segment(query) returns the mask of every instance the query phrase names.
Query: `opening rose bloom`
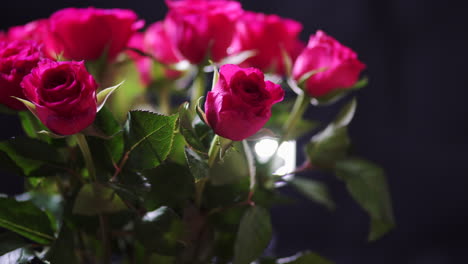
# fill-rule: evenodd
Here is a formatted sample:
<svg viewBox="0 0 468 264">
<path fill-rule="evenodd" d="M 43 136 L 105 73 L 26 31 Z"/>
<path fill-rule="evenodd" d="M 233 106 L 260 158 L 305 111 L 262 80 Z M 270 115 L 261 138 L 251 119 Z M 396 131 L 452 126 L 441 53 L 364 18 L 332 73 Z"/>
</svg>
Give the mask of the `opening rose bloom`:
<svg viewBox="0 0 468 264">
<path fill-rule="evenodd" d="M 293 66 L 293 77 L 296 81 L 301 79 L 303 75 L 314 70 L 324 70 L 311 76 L 305 83 L 305 88 L 308 94 L 313 97 L 320 97 L 338 89 L 344 89 L 352 87 L 358 81 L 360 73 L 366 66 L 358 60 L 356 53 L 349 48 L 344 46 L 332 37 L 319 30 L 316 34 L 311 36 L 308 45 L 298 57 Z"/>
<path fill-rule="evenodd" d="M 21 84 L 24 89 L 25 97 L 35 105 L 34 113 L 44 125 L 48 127 L 52 132 L 62 135 L 69 135 L 77 133 L 89 126 L 94 121 L 97 109 L 96 94 L 97 84 L 92 76 L 87 71 L 83 62 L 66 61 L 58 62 L 46 59 L 39 62 L 38 66 L 32 70 L 31 74 L 27 75 L 24 79 Z"/>
<path fill-rule="evenodd" d="M 25 98 L 20 84 L 23 79 L 23 77 L 30 73 L 32 69 L 36 66 L 42 56 L 39 44 L 33 41 L 0 41 L 0 103 L 5 105 L 15 110 L 22 110 L 26 109 L 23 103 L 12 97 Z"/>
<path fill-rule="evenodd" d="M 243 12 L 240 3 L 235 1 L 217 0 L 188 0 L 182 1 L 166 0 L 169 10 L 168 14 L 164 21 L 165 25 L 165 29 L 171 40 L 183 56 L 193 64 L 200 64 L 209 52 L 212 60 L 217 62 L 227 56 L 227 48 L 231 44 L 235 29 L 235 21 Z"/>
<path fill-rule="evenodd" d="M 46 48 L 52 53 L 58 55 L 62 54 L 66 58 L 72 60 L 94 60 L 99 59 L 106 51 L 108 60 L 113 60 L 126 46 L 129 40 L 134 33 L 143 26 L 143 21 L 137 21 L 137 16 L 132 10 L 116 9 L 99 9 L 91 7 L 87 8 L 68 8 L 60 10 L 53 14 L 49 19 L 48 34 L 45 40 Z"/>
<path fill-rule="evenodd" d="M 236 31 L 234 39 L 229 51 L 230 53 L 235 54 L 242 51 L 253 50 L 257 53 L 246 61 L 241 65 L 255 67 L 267 71 L 283 74 L 285 73 L 285 68 L 283 60 L 282 49 L 294 60 L 306 45 L 300 41 L 298 37 L 302 29 L 301 23 L 291 19 L 282 18 L 276 15 L 268 15 L 261 13 L 245 12 L 238 21 L 236 25 Z"/>
<path fill-rule="evenodd" d="M 272 105 L 283 100 L 284 96 L 284 91 L 280 86 L 269 81 L 264 81 L 264 74 L 259 70 L 255 68 L 241 68 L 236 65 L 228 64 L 222 66 L 219 72 L 220 76 L 212 91 L 208 92 L 205 104 L 205 109 L 207 121 L 216 134 L 235 141 L 240 141 L 253 135 L 264 126 L 271 116 L 271 109 Z"/>
</svg>

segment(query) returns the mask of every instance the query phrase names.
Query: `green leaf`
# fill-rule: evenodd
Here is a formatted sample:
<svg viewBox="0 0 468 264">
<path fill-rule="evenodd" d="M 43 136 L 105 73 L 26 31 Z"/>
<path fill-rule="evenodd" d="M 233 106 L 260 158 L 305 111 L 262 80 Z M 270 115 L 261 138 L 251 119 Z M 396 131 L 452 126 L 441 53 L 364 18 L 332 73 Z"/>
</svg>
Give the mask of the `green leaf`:
<svg viewBox="0 0 468 264">
<path fill-rule="evenodd" d="M 75 253 L 76 247 L 74 240 L 74 235 L 72 230 L 64 223 L 61 228 L 60 232 L 56 241 L 52 245 L 46 255 L 45 259 L 51 263 L 58 263 L 77 264 L 78 260 Z"/>
<path fill-rule="evenodd" d="M 141 111 L 130 111 L 128 117 L 128 119 L 124 127 L 125 135 L 125 148 L 129 156 L 128 162 L 131 167 L 136 170 L 149 169 L 153 168 L 157 166 L 166 159 L 171 150 L 177 118 L 177 115 L 165 116 L 149 112 Z"/>
<path fill-rule="evenodd" d="M 174 162 L 182 165 L 186 165 L 185 149 L 186 143 L 185 139 L 181 133 L 176 133 L 174 136 L 173 142 L 170 153 L 169 154 L 167 158 L 170 162 Z"/>
<path fill-rule="evenodd" d="M 91 183 L 83 185 L 76 198 L 75 203 L 73 209 L 73 214 L 88 215 L 88 216 L 97 215 L 103 213 L 112 213 L 121 211 L 127 209 L 126 205 L 112 188 L 96 183 Z"/>
<path fill-rule="evenodd" d="M 36 191 L 31 191 L 27 193 L 30 197 L 30 201 L 39 208 L 44 209 L 50 220 L 54 231 L 58 229 L 60 223 L 63 216 L 63 201 L 62 196 L 56 193 L 52 192 L 42 191 L 44 192 Z M 56 182 L 52 182 L 53 186 L 55 187 Z M 30 179 L 37 179 L 35 178 L 27 178 Z M 45 178 L 39 178 L 43 180 Z"/>
<path fill-rule="evenodd" d="M 348 149 L 350 145 L 350 141 L 347 130 L 347 127 L 341 127 L 337 128 L 333 125 L 329 125 L 326 129 L 321 132 L 313 137 L 310 142 L 306 146 L 306 150 L 308 157 L 311 162 L 312 166 L 324 169 L 332 169 L 336 161 L 337 161 L 345 157 L 347 154 Z"/>
<path fill-rule="evenodd" d="M 335 205 L 329 193 L 327 186 L 321 182 L 313 180 L 302 178 L 295 177 L 295 178 L 289 182 L 299 191 L 306 196 L 312 200 L 326 207 L 331 210 L 335 209 Z"/>
<path fill-rule="evenodd" d="M 186 201 L 192 198 L 194 194 L 194 181 L 192 176 L 187 167 L 173 163 L 165 163 L 152 170 L 146 171 L 144 173 L 151 185 L 150 192 L 146 194 L 145 201 L 149 210 L 163 206 L 168 206 L 176 208 L 184 205 Z"/>
<path fill-rule="evenodd" d="M 209 173 L 209 168 L 206 159 L 202 158 L 199 154 L 187 146 L 185 149 L 185 154 L 188 166 L 195 180 L 199 180 L 208 177 Z"/>
<path fill-rule="evenodd" d="M 42 211 L 29 201 L 20 202 L 10 198 L 0 198 L 0 227 L 2 227 L 12 231 L 22 236 L 41 244 L 48 244 L 55 239 L 51 226 L 50 221 L 45 212 Z"/>
<path fill-rule="evenodd" d="M 0 256 L 17 249 L 20 248 L 24 247 L 30 244 L 31 243 L 28 243 L 26 239 L 25 239 L 13 232 L 7 230 L 0 233 Z"/>
<path fill-rule="evenodd" d="M 26 111 L 22 111 L 18 113 L 18 115 L 20 119 L 22 127 L 26 134 L 27 135 L 32 138 L 38 138 L 48 143 L 52 142 L 50 137 L 39 134 L 38 132 L 43 130 L 47 130 L 47 127 L 46 127 L 41 123 L 39 119 L 30 112 Z"/>
<path fill-rule="evenodd" d="M 368 161 L 356 158 L 350 158 L 336 163 L 335 170 L 336 175 L 346 183 L 347 188 L 351 195 L 371 217 L 371 224 L 369 240 L 373 241 L 379 238 L 394 227 L 394 219 L 390 195 L 388 188 L 384 171 L 379 167 Z"/>
<path fill-rule="evenodd" d="M 98 177 L 113 172 L 115 168 L 114 165 L 118 163 L 123 154 L 124 148 L 124 137 L 121 126 L 114 117 L 107 107 L 103 107 L 97 114 L 94 123 L 86 132 L 87 136 L 88 144 L 93 155 L 94 163 L 98 172 Z"/>
<path fill-rule="evenodd" d="M 203 205 L 210 209 L 225 207 L 230 207 L 238 203 L 246 200 L 249 192 L 249 180 L 247 176 L 231 184 L 216 185 L 211 182 L 211 180 L 206 182 L 203 194 Z"/>
<path fill-rule="evenodd" d="M 5 153 L 0 155 L 0 164 L 15 171 L 12 172 L 18 172 L 18 168 L 21 168 L 22 175 L 27 176 L 51 176 L 49 175 L 42 175 L 42 172 L 59 170 L 64 171 L 64 157 L 58 153 L 56 149 L 44 142 L 35 139 L 19 137 L 0 142 L 0 153 Z M 12 161 L 15 164 L 11 164 Z"/>
<path fill-rule="evenodd" d="M 118 84 L 114 86 L 109 87 L 100 91 L 97 95 L 97 111 L 99 112 L 105 104 L 107 100 L 113 92 L 121 86 L 124 82 L 125 81 L 123 81 Z"/>
<path fill-rule="evenodd" d="M 184 137 L 188 145 L 196 150 L 200 152 L 205 153 L 207 152 L 206 148 L 200 140 L 191 122 L 193 114 L 190 111 L 189 102 L 184 102 L 179 109 L 179 128 L 181 133 Z"/>
<path fill-rule="evenodd" d="M 172 256 L 176 255 L 184 246 L 179 242 L 183 234 L 184 229 L 182 221 L 174 211 L 167 207 L 160 207 L 159 209 L 146 213 L 142 220 L 136 224 L 135 229 L 137 240 L 142 243 L 146 250 L 160 254 Z"/>
<path fill-rule="evenodd" d="M 272 235 L 272 228 L 269 213 L 266 209 L 259 207 L 250 207 L 245 213 L 241 220 L 234 249 L 234 257 L 233 264 L 249 264 L 258 258 L 263 252 L 270 242 Z"/>
<path fill-rule="evenodd" d="M 4 105 L 1 105 L 0 103 L 0 114 L 12 115 L 16 115 L 18 112 L 18 111 L 13 110 L 8 107 Z"/>
<path fill-rule="evenodd" d="M 210 180 L 213 185 L 222 185 L 234 183 L 244 178 L 248 178 L 250 174 L 249 173 L 249 167 L 246 158 L 244 154 L 243 144 L 240 142 L 232 142 L 232 148 L 224 156 L 222 162 L 215 162 L 213 166 L 209 170 Z"/>
<path fill-rule="evenodd" d="M 282 258 L 280 261 L 282 261 L 279 263 L 290 264 L 333 264 L 333 262 L 322 257 L 315 253 L 307 252 L 301 254 L 297 256 L 291 257 L 295 259 L 293 260 L 284 262 Z M 291 258 L 286 258 L 289 259 Z"/>
</svg>

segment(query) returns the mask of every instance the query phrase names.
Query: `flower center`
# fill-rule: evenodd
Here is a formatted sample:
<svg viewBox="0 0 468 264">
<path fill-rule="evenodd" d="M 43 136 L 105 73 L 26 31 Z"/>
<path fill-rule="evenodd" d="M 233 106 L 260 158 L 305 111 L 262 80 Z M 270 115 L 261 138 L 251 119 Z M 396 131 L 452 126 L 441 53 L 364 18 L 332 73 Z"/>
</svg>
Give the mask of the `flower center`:
<svg viewBox="0 0 468 264">
<path fill-rule="evenodd" d="M 45 77 L 44 80 L 44 88 L 47 89 L 52 89 L 57 87 L 58 86 L 66 84 L 68 79 L 68 75 L 63 71 L 50 71 L 48 72 L 47 72 Z"/>
</svg>

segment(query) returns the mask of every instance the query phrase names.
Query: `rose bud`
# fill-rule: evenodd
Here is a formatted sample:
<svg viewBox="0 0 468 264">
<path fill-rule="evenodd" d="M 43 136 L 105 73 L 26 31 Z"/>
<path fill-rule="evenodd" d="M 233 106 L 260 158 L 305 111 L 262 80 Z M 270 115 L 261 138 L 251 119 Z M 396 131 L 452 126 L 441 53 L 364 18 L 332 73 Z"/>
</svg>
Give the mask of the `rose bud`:
<svg viewBox="0 0 468 264">
<path fill-rule="evenodd" d="M 249 137 L 253 135 L 264 126 L 271 116 L 271 109 L 272 105 L 283 100 L 284 96 L 284 91 L 280 86 L 269 81 L 264 81 L 264 75 L 260 70 L 253 68 L 241 68 L 236 65 L 228 64 L 221 67 L 219 73 L 219 79 L 212 90 L 208 92 L 205 104 L 205 108 L 207 121 L 216 134 L 232 140 L 239 141 Z"/>
<path fill-rule="evenodd" d="M 306 74 L 312 71 L 319 71 L 306 80 L 304 88 L 311 97 L 320 97 L 338 89 L 344 89 L 352 87 L 358 80 L 360 73 L 366 66 L 358 60 L 356 53 L 349 48 L 342 45 L 338 41 L 319 30 L 316 34 L 311 36 L 308 45 L 298 57 L 293 66 L 293 77 L 297 82 Z"/>
<path fill-rule="evenodd" d="M 301 23 L 291 19 L 282 18 L 276 15 L 268 15 L 260 13 L 249 12 L 245 12 L 236 24 L 236 31 L 233 42 L 229 50 L 232 55 L 244 51 L 252 50 L 257 53 L 248 59 L 241 65 L 255 67 L 264 71 L 268 71 L 280 74 L 285 74 L 285 66 L 283 60 L 283 52 L 286 52 L 293 61 L 302 50 L 305 45 L 297 38 L 302 29 Z"/>
<path fill-rule="evenodd" d="M 0 103 L 16 110 L 22 110 L 26 109 L 23 104 L 12 96 L 20 98 L 25 98 L 20 84 L 23 79 L 23 77 L 30 73 L 32 69 L 36 66 L 42 56 L 39 44 L 33 41 L 0 41 Z"/>
<path fill-rule="evenodd" d="M 143 26 L 143 21 L 137 21 L 137 16 L 132 10 L 116 9 L 99 9 L 91 7 L 87 8 L 68 8 L 60 10 L 53 14 L 49 19 L 48 36 L 45 40 L 46 46 L 57 55 L 62 54 L 65 58 L 73 60 L 96 60 L 106 55 L 109 60 L 113 60 L 126 46 L 129 40 L 134 33 Z"/>
<path fill-rule="evenodd" d="M 94 121 L 97 109 L 96 94 L 97 84 L 92 76 L 87 71 L 83 62 L 65 61 L 61 62 L 57 62 L 47 59 L 40 61 L 37 67 L 33 69 L 31 73 L 25 77 L 21 84 L 24 89 L 25 96 L 34 106 L 33 112 L 40 120 L 45 125 L 54 133 L 62 135 L 69 135 L 77 133 L 89 126 Z"/>
<path fill-rule="evenodd" d="M 218 0 L 190 0 L 182 1 L 166 0 L 169 10 L 168 14 L 164 21 L 165 25 L 165 29 L 172 41 L 183 56 L 193 64 L 200 64 L 209 53 L 212 60 L 217 62 L 227 56 L 227 49 L 231 42 L 235 31 L 235 21 L 243 13 L 240 3 L 234 1 Z"/>
</svg>

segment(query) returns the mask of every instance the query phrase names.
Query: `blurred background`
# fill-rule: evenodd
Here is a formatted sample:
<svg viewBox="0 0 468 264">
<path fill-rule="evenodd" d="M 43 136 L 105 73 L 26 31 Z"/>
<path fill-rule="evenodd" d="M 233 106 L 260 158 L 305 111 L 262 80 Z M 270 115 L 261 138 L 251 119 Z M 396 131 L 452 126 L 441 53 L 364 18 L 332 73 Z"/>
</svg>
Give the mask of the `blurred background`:
<svg viewBox="0 0 468 264">
<path fill-rule="evenodd" d="M 291 206 L 273 208 L 272 217 L 275 233 L 273 250 L 277 256 L 289 256 L 300 250 L 316 251 L 339 264 L 388 263 L 434 264 L 468 263 L 468 127 L 467 123 L 468 77 L 468 6 L 462 1 L 411 0 L 307 0 L 243 0 L 244 9 L 267 13 L 273 13 L 300 21 L 305 26 L 301 38 L 305 43 L 310 35 L 320 28 L 356 51 L 367 67 L 365 73 L 370 79 L 369 87 L 359 91 L 357 114 L 351 125 L 351 136 L 356 154 L 378 163 L 386 170 L 392 197 L 397 227 L 387 235 L 374 243 L 367 242 L 368 218 L 347 193 L 343 184 L 330 175 L 313 173 L 304 176 L 325 181 L 329 186 L 338 208 L 333 212 L 311 202 L 287 187 L 281 191 L 299 201 Z M 131 8 L 149 23 L 163 19 L 166 9 L 163 1 L 138 1 L 25 0 L 2 2 L 0 10 L 0 30 L 48 16 L 58 9 L 71 6 L 81 7 L 92 6 L 107 8 Z M 0 115 L 0 140 L 20 134 L 20 126 L 16 118 Z M 16 176 L 0 172 L 0 193 L 20 193 L 22 184 Z M 308 111 L 309 116 L 319 116 L 328 109 Z"/>
</svg>

